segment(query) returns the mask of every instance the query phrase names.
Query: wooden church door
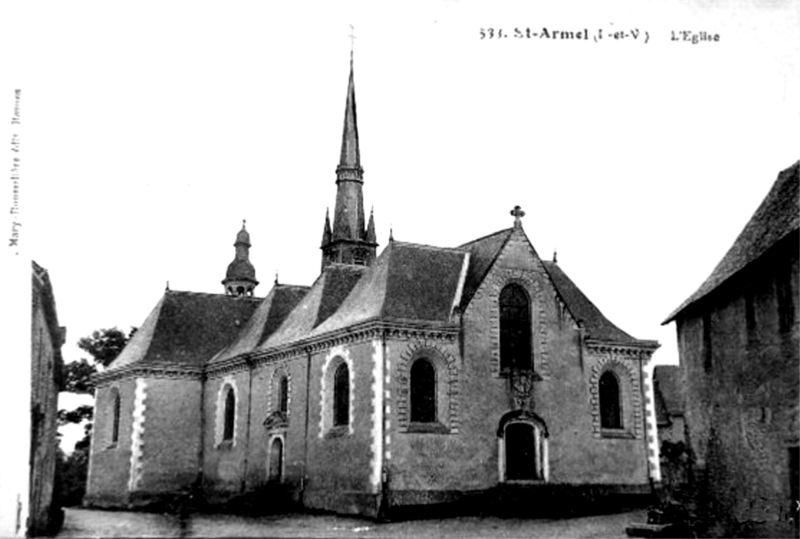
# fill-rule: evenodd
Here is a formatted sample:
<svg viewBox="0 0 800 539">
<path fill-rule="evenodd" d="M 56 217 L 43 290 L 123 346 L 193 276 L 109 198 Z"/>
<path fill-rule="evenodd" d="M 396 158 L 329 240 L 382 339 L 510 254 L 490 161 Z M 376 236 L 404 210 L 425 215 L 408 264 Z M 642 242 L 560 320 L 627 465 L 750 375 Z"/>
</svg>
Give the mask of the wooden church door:
<svg viewBox="0 0 800 539">
<path fill-rule="evenodd" d="M 268 481 L 280 483 L 282 479 L 283 457 L 283 443 L 280 437 L 275 437 L 271 443 L 269 459 L 269 472 Z"/>
<path fill-rule="evenodd" d="M 510 423 L 505 430 L 506 468 L 506 480 L 529 480 L 538 479 L 537 468 L 537 461 L 534 426 L 528 423 Z"/>
</svg>

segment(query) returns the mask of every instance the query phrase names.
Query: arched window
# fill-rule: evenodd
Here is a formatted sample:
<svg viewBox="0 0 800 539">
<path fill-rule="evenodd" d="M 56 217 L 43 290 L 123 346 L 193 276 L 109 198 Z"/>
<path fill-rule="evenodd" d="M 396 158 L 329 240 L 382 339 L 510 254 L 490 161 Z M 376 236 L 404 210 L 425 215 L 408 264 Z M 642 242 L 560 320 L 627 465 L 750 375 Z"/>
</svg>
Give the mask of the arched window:
<svg viewBox="0 0 800 539">
<path fill-rule="evenodd" d="M 278 392 L 278 411 L 285 413 L 287 413 L 288 409 L 288 392 L 289 388 L 288 381 L 288 377 L 284 374 L 280 379 L 279 383 Z"/>
<path fill-rule="evenodd" d="M 500 364 L 501 370 L 514 369 L 532 369 L 531 340 L 531 319 L 528 295 L 520 285 L 511 283 L 503 288 L 499 296 L 500 318 Z"/>
<path fill-rule="evenodd" d="M 121 404 L 118 390 L 114 389 L 112 391 L 112 417 L 111 440 L 111 444 L 116 444 L 119 439 L 120 413 Z"/>
<path fill-rule="evenodd" d="M 411 422 L 427 423 L 436 421 L 436 374 L 435 369 L 431 362 L 426 359 L 422 358 L 416 360 L 413 364 L 410 371 L 410 418 Z"/>
<path fill-rule="evenodd" d="M 350 398 L 349 377 L 349 371 L 346 363 L 341 363 L 337 368 L 334 375 L 333 400 L 333 426 L 345 426 L 349 424 L 349 402 Z"/>
<path fill-rule="evenodd" d="M 235 411 L 236 405 L 236 398 L 232 387 L 228 387 L 225 399 L 224 414 L 223 441 L 232 441 L 234 437 Z"/>
<path fill-rule="evenodd" d="M 600 410 L 601 428 L 612 429 L 622 429 L 622 422 L 620 400 L 620 391 L 619 382 L 615 374 L 610 371 L 606 371 L 599 379 L 599 388 Z"/>
</svg>

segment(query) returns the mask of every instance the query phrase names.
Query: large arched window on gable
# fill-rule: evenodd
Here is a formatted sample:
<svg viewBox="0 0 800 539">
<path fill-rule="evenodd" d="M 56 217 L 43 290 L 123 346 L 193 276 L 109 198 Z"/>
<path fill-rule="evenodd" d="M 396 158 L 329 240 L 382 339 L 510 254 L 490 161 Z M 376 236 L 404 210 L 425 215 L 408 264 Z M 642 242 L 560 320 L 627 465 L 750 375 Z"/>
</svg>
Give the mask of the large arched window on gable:
<svg viewBox="0 0 800 539">
<path fill-rule="evenodd" d="M 515 369 L 530 370 L 532 366 L 531 341 L 531 321 L 530 302 L 526 291 L 518 284 L 512 283 L 502 289 L 499 299 L 500 321 L 500 366 L 501 370 Z"/>
<path fill-rule="evenodd" d="M 601 428 L 606 429 L 623 429 L 622 418 L 620 387 L 619 381 L 616 375 L 612 371 L 607 371 L 599 378 L 599 391 Z"/>
<path fill-rule="evenodd" d="M 287 375 L 282 375 L 279 381 L 278 388 L 278 410 L 284 414 L 288 412 L 288 401 L 289 383 Z"/>
<path fill-rule="evenodd" d="M 436 372 L 432 363 L 423 357 L 415 361 L 412 366 L 410 372 L 410 421 L 416 423 L 431 423 L 436 421 Z"/>
<path fill-rule="evenodd" d="M 336 368 L 334 376 L 333 393 L 333 426 L 347 426 L 349 423 L 349 411 L 350 391 L 349 370 L 347 364 L 343 362 Z"/>
<path fill-rule="evenodd" d="M 112 391 L 112 410 L 111 433 L 111 443 L 114 444 L 118 443 L 120 427 L 120 415 L 121 405 L 120 396 L 118 391 L 115 387 Z"/>
<path fill-rule="evenodd" d="M 229 386 L 226 391 L 224 408 L 223 429 L 223 441 L 233 441 L 234 434 L 236 399 L 233 388 Z"/>
</svg>

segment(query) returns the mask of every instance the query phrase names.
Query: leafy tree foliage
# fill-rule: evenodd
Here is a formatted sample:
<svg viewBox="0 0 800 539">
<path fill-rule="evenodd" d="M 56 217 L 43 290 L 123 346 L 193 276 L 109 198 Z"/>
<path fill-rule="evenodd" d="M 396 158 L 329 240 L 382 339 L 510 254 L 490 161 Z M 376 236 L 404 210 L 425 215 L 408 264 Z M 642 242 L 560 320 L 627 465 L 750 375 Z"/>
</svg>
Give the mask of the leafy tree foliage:
<svg viewBox="0 0 800 539">
<path fill-rule="evenodd" d="M 81 338 L 78 342 L 78 346 L 91 355 L 95 363 L 103 367 L 107 367 L 121 352 L 130 338 L 137 331 L 133 327 L 130 333 L 127 337 L 124 332 L 115 327 L 115 328 L 99 330 L 94 331 L 91 336 Z"/>
<path fill-rule="evenodd" d="M 94 388 L 91 382 L 91 376 L 97 373 L 97 368 L 94 363 L 91 363 L 82 357 L 80 360 L 67 363 L 64 367 L 65 379 L 63 391 L 79 394 L 92 394 Z"/>
<path fill-rule="evenodd" d="M 93 406 L 89 405 L 79 405 L 75 410 L 67 411 L 62 409 L 58 411 L 57 418 L 58 427 L 70 424 L 79 424 L 86 420 L 92 421 L 93 417 Z"/>
</svg>

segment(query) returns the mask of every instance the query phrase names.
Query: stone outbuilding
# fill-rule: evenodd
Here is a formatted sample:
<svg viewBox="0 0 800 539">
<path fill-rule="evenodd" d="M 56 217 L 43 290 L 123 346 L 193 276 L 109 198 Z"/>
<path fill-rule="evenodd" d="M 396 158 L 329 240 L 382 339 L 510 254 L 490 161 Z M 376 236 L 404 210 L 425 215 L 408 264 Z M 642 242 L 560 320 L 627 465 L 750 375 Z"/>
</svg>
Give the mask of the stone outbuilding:
<svg viewBox="0 0 800 539">
<path fill-rule="evenodd" d="M 66 328 L 59 325 L 52 285 L 47 271 L 32 261 L 31 377 L 31 390 L 30 411 L 31 415 L 30 484 L 26 535 L 35 536 L 54 533 L 59 529 L 63 520 L 63 514 L 55 495 L 57 447 L 57 428 L 58 394 L 63 383 L 63 363 L 61 349 L 66 337 Z"/>
<path fill-rule="evenodd" d="M 798 258 L 800 218 L 798 179 L 799 162 L 780 173 L 772 188 L 722 260 L 707 279 L 664 323 L 676 322 L 686 402 L 685 417 L 692 476 L 702 512 L 713 520 L 712 534 L 766 534 L 770 536 L 793 536 L 797 534 L 798 477 L 800 424 L 800 321 L 798 310 Z"/>
</svg>

